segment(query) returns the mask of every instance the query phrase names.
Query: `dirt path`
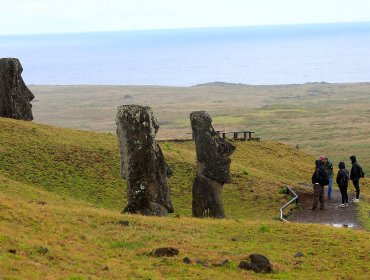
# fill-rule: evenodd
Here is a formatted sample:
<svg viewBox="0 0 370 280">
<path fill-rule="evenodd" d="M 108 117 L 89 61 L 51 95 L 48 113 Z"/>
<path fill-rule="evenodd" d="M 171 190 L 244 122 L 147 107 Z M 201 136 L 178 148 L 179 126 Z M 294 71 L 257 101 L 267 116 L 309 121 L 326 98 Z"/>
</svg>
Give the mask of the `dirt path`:
<svg viewBox="0 0 370 280">
<path fill-rule="evenodd" d="M 310 209 L 312 205 L 313 201 L 313 192 L 312 187 L 307 187 L 307 192 L 300 192 L 296 194 L 299 196 L 299 202 L 303 207 L 303 209 L 294 212 L 292 216 L 288 220 L 294 222 L 310 223 L 314 223 L 325 224 L 334 226 L 338 227 L 342 227 L 361 228 L 360 224 L 357 222 L 356 213 L 356 204 L 351 201 L 353 196 L 349 195 L 349 206 L 345 208 L 339 208 L 338 206 L 341 202 L 341 195 L 339 190 L 333 187 L 333 195 L 331 200 L 327 200 L 327 187 L 325 187 L 325 210 L 320 210 L 318 209 L 313 211 Z"/>
</svg>

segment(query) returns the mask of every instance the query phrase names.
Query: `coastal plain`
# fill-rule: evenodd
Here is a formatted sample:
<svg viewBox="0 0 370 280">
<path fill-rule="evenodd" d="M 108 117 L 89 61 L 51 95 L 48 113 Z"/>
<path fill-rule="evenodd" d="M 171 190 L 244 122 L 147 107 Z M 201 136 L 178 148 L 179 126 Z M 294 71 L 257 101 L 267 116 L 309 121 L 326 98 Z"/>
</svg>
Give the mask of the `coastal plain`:
<svg viewBox="0 0 370 280">
<path fill-rule="evenodd" d="M 248 130 L 256 131 L 255 136 L 265 140 L 278 141 L 302 149 L 315 156 L 326 155 L 337 167 L 338 161 L 345 161 L 349 167 L 349 155 L 356 154 L 366 173 L 370 173 L 370 158 L 365 156 L 370 148 L 370 83 L 331 84 L 326 82 L 288 85 L 263 85 L 259 86 L 216 82 L 188 87 L 148 86 L 95 86 L 91 85 L 67 86 L 33 85 L 29 86 L 36 97 L 33 102 L 34 122 L 70 128 L 103 132 L 115 133 L 115 115 L 118 106 L 125 104 L 137 104 L 151 106 L 160 124 L 157 139 L 175 139 L 190 138 L 191 129 L 189 118 L 190 111 L 205 110 L 212 116 L 215 129 L 229 132 Z"/>
</svg>

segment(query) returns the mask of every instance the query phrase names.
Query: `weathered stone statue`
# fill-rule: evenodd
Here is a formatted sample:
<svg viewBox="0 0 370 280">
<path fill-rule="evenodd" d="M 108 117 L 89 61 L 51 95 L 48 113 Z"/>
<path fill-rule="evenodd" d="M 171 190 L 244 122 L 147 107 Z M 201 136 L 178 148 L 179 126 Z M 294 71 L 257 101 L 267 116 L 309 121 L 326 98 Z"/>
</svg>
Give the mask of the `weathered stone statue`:
<svg viewBox="0 0 370 280">
<path fill-rule="evenodd" d="M 194 217 L 203 217 L 224 218 L 225 216 L 221 198 L 221 191 L 224 184 L 231 182 L 230 169 L 230 165 L 231 161 L 228 157 L 235 151 L 235 146 L 220 137 L 214 130 L 212 126 L 212 120 L 209 114 L 204 111 L 198 111 L 190 113 L 190 119 L 196 148 L 197 160 L 197 173 L 193 184 L 192 195 L 192 212 Z"/>
<path fill-rule="evenodd" d="M 23 69 L 18 59 L 14 58 L 2 58 L 0 61 L 0 117 L 6 117 L 16 119 L 26 120 L 30 121 L 33 120 L 32 110 L 32 106 L 30 102 L 34 97 L 32 93 L 27 87 L 24 82 L 21 76 Z"/>
<path fill-rule="evenodd" d="M 140 213 L 144 215 L 151 215 L 164 216 L 174 211 L 170 197 L 169 190 L 167 183 L 168 178 L 171 174 L 171 171 L 167 165 L 160 147 L 154 139 L 159 127 L 158 123 L 150 107 L 135 105 L 123 105 L 118 108 L 116 121 L 121 167 L 121 176 L 126 179 L 127 185 L 127 191 L 128 203 L 123 212 L 134 213 Z"/>
</svg>

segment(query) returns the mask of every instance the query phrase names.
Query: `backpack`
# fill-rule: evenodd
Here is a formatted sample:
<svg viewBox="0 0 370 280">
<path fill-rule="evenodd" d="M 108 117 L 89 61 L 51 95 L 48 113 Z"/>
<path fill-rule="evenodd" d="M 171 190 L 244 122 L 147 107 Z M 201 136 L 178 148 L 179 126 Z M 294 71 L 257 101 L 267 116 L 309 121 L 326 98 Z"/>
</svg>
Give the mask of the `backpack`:
<svg viewBox="0 0 370 280">
<path fill-rule="evenodd" d="M 324 186 L 328 185 L 329 183 L 329 178 L 328 174 L 325 169 L 326 168 L 320 168 L 319 182 Z"/>
<path fill-rule="evenodd" d="M 355 164 L 357 168 L 359 178 L 364 178 L 365 175 L 363 170 L 361 166 L 356 162 Z"/>
<path fill-rule="evenodd" d="M 361 178 L 364 178 L 365 174 L 361 166 L 359 165 L 358 164 L 359 169 L 359 173 Z"/>
<path fill-rule="evenodd" d="M 340 183 L 337 185 L 343 186 L 347 186 L 348 184 L 349 179 L 349 175 L 347 171 L 348 170 L 343 169 L 341 170 L 340 171 L 340 178 L 338 183 Z"/>
</svg>

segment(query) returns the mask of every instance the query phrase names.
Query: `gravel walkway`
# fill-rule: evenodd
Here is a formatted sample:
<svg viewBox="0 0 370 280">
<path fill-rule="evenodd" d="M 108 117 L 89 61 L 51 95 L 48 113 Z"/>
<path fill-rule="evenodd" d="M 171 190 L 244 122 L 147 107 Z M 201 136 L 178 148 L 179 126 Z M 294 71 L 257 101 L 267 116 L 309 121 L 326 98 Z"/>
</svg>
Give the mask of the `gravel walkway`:
<svg viewBox="0 0 370 280">
<path fill-rule="evenodd" d="M 327 199 L 327 185 L 325 188 L 325 209 L 323 210 L 316 209 L 314 211 L 310 209 L 313 203 L 313 187 L 307 187 L 307 192 L 298 192 L 297 194 L 299 197 L 299 202 L 304 208 L 293 212 L 292 216 L 290 216 L 288 220 L 293 222 L 312 223 L 325 224 L 340 227 L 360 228 L 360 224 L 357 222 L 356 213 L 357 204 L 351 201 L 353 196 L 351 192 L 349 192 L 349 206 L 345 208 L 339 208 L 338 205 L 341 204 L 341 195 L 339 190 L 333 186 L 333 195 L 331 200 Z M 351 185 L 348 188 L 350 191 Z"/>
</svg>

